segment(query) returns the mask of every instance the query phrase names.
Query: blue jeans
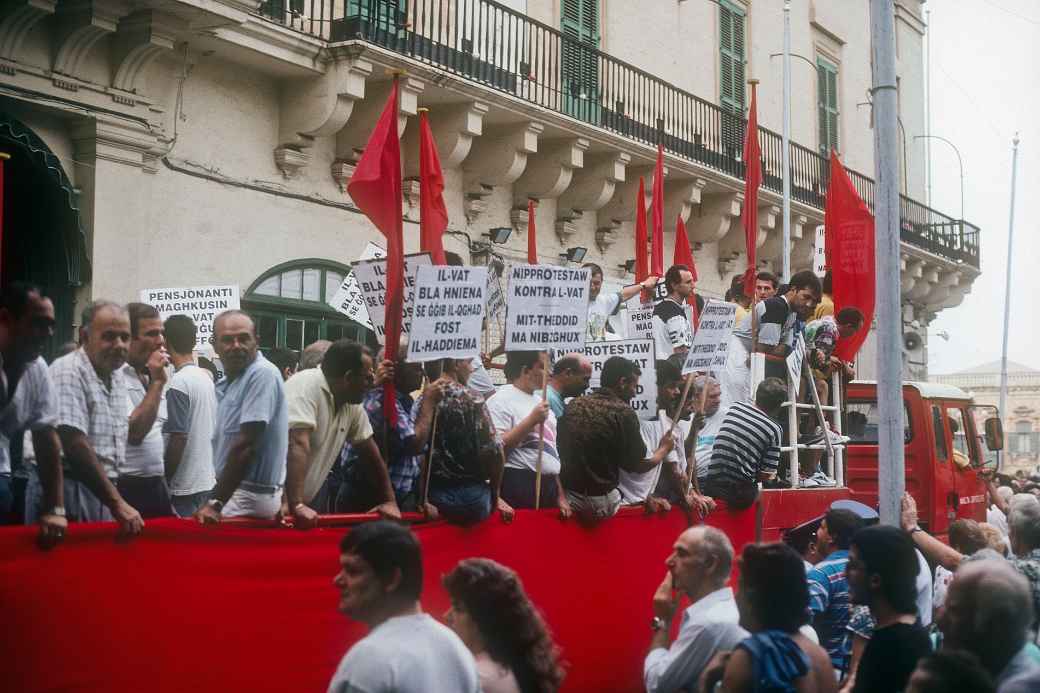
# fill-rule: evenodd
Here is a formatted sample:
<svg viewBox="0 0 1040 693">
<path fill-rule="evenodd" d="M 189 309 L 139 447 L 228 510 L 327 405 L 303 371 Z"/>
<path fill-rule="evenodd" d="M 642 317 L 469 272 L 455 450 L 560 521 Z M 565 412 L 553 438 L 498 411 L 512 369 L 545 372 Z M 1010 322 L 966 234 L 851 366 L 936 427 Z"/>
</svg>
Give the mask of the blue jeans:
<svg viewBox="0 0 1040 693">
<path fill-rule="evenodd" d="M 491 490 L 486 482 L 449 482 L 431 479 L 429 491 L 429 502 L 435 506 L 443 518 L 453 523 L 465 525 L 474 524 L 487 518 L 491 512 Z"/>
<path fill-rule="evenodd" d="M 185 495 L 175 495 L 171 494 L 170 498 L 175 514 L 181 518 L 188 518 L 192 517 L 194 513 L 209 501 L 212 496 L 212 490 Z"/>
</svg>

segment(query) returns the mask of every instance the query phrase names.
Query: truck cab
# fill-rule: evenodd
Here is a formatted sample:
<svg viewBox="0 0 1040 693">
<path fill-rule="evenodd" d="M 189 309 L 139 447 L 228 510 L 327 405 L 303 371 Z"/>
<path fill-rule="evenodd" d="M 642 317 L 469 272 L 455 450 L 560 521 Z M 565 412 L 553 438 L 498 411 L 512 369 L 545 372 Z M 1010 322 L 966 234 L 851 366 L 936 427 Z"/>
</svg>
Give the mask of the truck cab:
<svg viewBox="0 0 1040 693">
<path fill-rule="evenodd" d="M 1002 448 L 1004 438 L 996 407 L 976 405 L 967 393 L 953 386 L 919 382 L 906 382 L 903 387 L 903 410 L 906 489 L 916 499 L 921 527 L 945 541 L 950 523 L 959 518 L 967 518 L 982 522 L 986 520 L 986 489 L 979 472 L 985 467 L 995 467 L 996 452 Z M 845 452 L 846 480 L 852 498 L 873 507 L 878 504 L 878 436 L 879 418 L 876 383 L 872 381 L 853 381 L 848 385 L 844 432 L 850 439 Z"/>
</svg>

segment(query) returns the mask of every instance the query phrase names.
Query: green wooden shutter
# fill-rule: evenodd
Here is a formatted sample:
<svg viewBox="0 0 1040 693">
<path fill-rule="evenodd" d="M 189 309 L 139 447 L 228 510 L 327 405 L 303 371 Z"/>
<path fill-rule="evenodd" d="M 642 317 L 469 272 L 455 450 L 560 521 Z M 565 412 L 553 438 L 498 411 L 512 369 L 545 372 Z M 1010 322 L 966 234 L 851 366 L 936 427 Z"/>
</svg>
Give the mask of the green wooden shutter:
<svg viewBox="0 0 1040 693">
<path fill-rule="evenodd" d="M 719 5 L 720 61 L 720 103 L 732 113 L 743 115 L 746 106 L 745 95 L 745 16 L 744 11 L 731 3 L 722 0 Z"/>
<path fill-rule="evenodd" d="M 829 157 L 831 149 L 839 151 L 838 114 L 837 66 L 819 57 L 817 61 L 818 73 L 818 115 L 819 147 L 822 154 Z"/>
<path fill-rule="evenodd" d="M 561 30 L 565 37 L 562 44 L 561 70 L 564 112 L 572 116 L 589 122 L 598 123 L 600 108 L 598 77 L 599 17 L 599 0 L 563 0 L 561 7 Z"/>
</svg>

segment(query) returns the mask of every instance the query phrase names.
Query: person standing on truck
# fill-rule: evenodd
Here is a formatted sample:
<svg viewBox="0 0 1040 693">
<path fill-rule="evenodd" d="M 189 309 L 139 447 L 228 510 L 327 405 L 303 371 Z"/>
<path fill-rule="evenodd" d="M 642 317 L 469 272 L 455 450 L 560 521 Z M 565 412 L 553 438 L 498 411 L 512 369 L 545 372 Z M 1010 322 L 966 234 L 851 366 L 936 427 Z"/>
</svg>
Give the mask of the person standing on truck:
<svg viewBox="0 0 1040 693">
<path fill-rule="evenodd" d="M 749 368 L 751 350 L 776 357 L 787 357 L 794 345 L 794 324 L 799 317 L 804 320 L 810 316 L 820 298 L 821 288 L 819 279 L 810 270 L 793 274 L 785 292 L 754 304 L 758 323 L 757 334 L 753 334 L 753 315 L 748 315 L 735 327 L 729 346 L 727 364 L 722 374 L 723 408 L 735 402 L 746 402 L 751 400 Z M 776 374 L 786 378 L 786 364 L 781 361 Z M 772 375 L 772 368 L 767 360 L 767 375 Z"/>
<path fill-rule="evenodd" d="M 450 629 L 423 611 L 420 601 L 423 583 L 423 570 L 421 548 L 417 537 L 405 527 L 388 521 L 376 521 L 355 526 L 342 540 L 340 546 L 340 570 L 333 582 L 340 593 L 339 612 L 368 627 L 368 634 L 353 645 L 341 660 L 328 686 L 328 693 L 423 693 L 427 691 L 477 693 L 480 688 L 475 660 L 461 639 Z"/>
<path fill-rule="evenodd" d="M 863 526 L 863 521 L 854 511 L 843 509 L 831 509 L 825 515 L 816 534 L 818 551 L 826 557 L 807 573 L 810 595 L 810 608 L 813 618 L 813 625 L 819 635 L 820 643 L 827 651 L 836 670 L 846 671 L 851 651 L 851 644 L 845 635 L 851 612 L 847 570 L 849 550 L 853 537 Z"/>
<path fill-rule="evenodd" d="M 752 506 L 758 494 L 758 482 L 775 478 L 779 464 L 781 440 L 781 429 L 775 420 L 788 393 L 782 381 L 767 377 L 758 387 L 755 405 L 738 401 L 727 411 L 716 436 L 702 490 L 707 496 L 724 501 L 731 509 L 740 510 Z"/>
<path fill-rule="evenodd" d="M 602 293 L 603 277 L 603 271 L 601 267 L 593 263 L 586 263 L 581 268 L 590 270 L 590 285 L 587 327 L 587 341 L 607 341 L 609 333 L 611 340 L 620 338 L 609 330 L 609 318 L 617 313 L 621 304 L 636 295 L 641 291 L 652 292 L 659 281 L 659 277 L 651 275 L 638 284 L 625 287 L 619 291 L 606 293 Z"/>
<path fill-rule="evenodd" d="M 694 330 L 685 306 L 690 296 L 694 295 L 694 281 L 692 272 L 686 265 L 672 265 L 665 274 L 665 284 L 668 296 L 657 304 L 653 311 L 653 337 L 655 344 L 657 360 L 665 360 L 673 354 L 685 354 L 692 344 Z"/>
</svg>

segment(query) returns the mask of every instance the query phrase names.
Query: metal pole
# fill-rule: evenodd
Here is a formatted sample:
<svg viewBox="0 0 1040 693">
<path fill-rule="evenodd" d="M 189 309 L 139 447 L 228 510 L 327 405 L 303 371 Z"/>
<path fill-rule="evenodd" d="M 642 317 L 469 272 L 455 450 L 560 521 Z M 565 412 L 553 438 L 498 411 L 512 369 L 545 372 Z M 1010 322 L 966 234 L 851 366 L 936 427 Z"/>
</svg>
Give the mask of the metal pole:
<svg viewBox="0 0 1040 693">
<path fill-rule="evenodd" d="M 1018 133 L 1016 133 L 1013 140 L 1013 151 L 1011 185 L 1011 196 L 1009 222 L 1006 280 L 1001 368 L 999 408 L 999 416 L 1006 421 L 1006 407 L 1008 384 L 1007 356 L 1008 352 L 1009 324 L 1012 277 L 1013 237 L 1016 187 L 1017 159 L 1019 140 Z M 1003 466 L 1003 452 L 1001 452 L 999 468 Z"/>
<path fill-rule="evenodd" d="M 925 68 L 926 86 L 926 113 L 925 132 L 926 136 L 931 136 L 931 83 L 930 58 L 931 33 L 930 16 L 930 8 L 925 11 L 926 17 L 926 64 Z M 931 147 L 930 140 L 926 140 L 925 145 L 927 189 L 927 207 L 932 208 L 932 186 Z M 963 203 L 962 205 L 962 220 L 963 218 Z"/>
<path fill-rule="evenodd" d="M 791 277 L 791 259 L 790 252 L 791 244 L 790 211 L 791 186 L 790 181 L 790 140 L 791 118 L 791 47 L 790 0 L 785 0 L 784 5 L 783 68 L 783 118 L 782 141 L 782 208 L 783 282 L 787 283 Z"/>
<path fill-rule="evenodd" d="M 903 433 L 901 278 L 899 220 L 899 145 L 893 0 L 870 0 L 873 65 L 873 104 L 876 184 L 875 192 L 876 271 L 878 331 L 877 391 L 879 408 L 879 442 L 878 467 L 879 511 L 881 523 L 899 526 L 901 500 L 905 487 L 904 437 Z"/>
</svg>

